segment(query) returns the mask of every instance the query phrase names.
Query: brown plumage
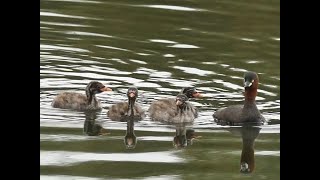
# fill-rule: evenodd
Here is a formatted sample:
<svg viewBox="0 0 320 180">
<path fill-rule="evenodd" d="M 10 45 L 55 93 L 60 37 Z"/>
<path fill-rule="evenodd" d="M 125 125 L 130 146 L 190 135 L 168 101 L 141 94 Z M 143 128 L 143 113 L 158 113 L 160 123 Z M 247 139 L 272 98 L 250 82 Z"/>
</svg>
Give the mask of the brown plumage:
<svg viewBox="0 0 320 180">
<path fill-rule="evenodd" d="M 165 98 L 152 102 L 148 110 L 151 119 L 156 121 L 160 121 L 172 123 L 180 123 L 181 121 L 186 122 L 193 122 L 193 118 L 197 118 L 198 114 L 197 112 L 197 108 L 192 105 L 192 104 L 188 102 L 184 103 L 186 104 L 186 110 L 181 114 L 185 116 L 184 120 L 181 118 L 176 117 L 178 114 L 178 108 L 176 104 L 176 98 Z M 194 87 L 184 87 L 178 95 L 184 95 L 188 98 L 198 98 L 203 96 L 200 93 L 196 91 Z"/>
<path fill-rule="evenodd" d="M 107 113 L 108 117 L 112 120 L 117 121 L 127 121 L 127 117 L 130 116 L 132 116 L 133 117 L 135 121 L 141 120 L 145 118 L 145 113 L 143 109 L 136 103 L 135 104 L 136 99 L 138 96 L 138 89 L 134 87 L 130 87 L 127 92 L 128 102 L 122 102 L 112 105 Z"/>
<path fill-rule="evenodd" d="M 187 102 L 188 101 L 188 97 L 187 96 L 183 94 L 179 94 L 174 101 L 176 103 L 175 104 L 168 107 L 165 103 L 159 103 L 162 102 L 166 102 L 171 100 L 160 101 L 157 102 L 157 106 L 153 106 L 150 117 L 151 116 L 152 120 L 164 122 L 171 124 L 187 123 L 188 124 L 193 123 L 194 119 L 198 117 L 198 112 L 197 108 L 192 105 L 191 103 Z M 172 103 L 171 101 L 170 104 Z"/>
<path fill-rule="evenodd" d="M 53 101 L 51 105 L 55 108 L 69 109 L 81 111 L 94 110 L 101 110 L 102 108 L 100 104 L 100 102 L 96 97 L 95 95 L 102 92 L 107 91 L 112 91 L 112 89 L 105 87 L 102 83 L 95 81 L 91 81 L 87 86 L 85 90 L 86 95 L 82 94 L 73 92 L 64 92 L 56 96 Z"/>
</svg>

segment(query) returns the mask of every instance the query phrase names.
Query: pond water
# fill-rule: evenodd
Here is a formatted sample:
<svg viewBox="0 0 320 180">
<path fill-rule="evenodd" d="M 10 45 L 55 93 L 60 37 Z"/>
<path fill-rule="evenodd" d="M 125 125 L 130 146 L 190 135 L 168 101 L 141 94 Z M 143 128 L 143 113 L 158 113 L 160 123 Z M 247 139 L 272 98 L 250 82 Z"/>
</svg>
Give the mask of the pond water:
<svg viewBox="0 0 320 180">
<path fill-rule="evenodd" d="M 134 1 L 122 0 L 99 1 L 95 0 L 40 0 L 40 179 L 142 179 L 149 180 L 172 179 L 280 179 L 280 2 L 275 0 L 241 0 L 237 1 L 223 0 L 172 0 L 168 1 L 158 0 L 138 0 Z M 199 116 L 192 125 L 185 127 L 177 127 L 163 123 L 152 121 L 148 115 L 144 120 L 134 123 L 133 134 L 127 134 L 127 123 L 110 120 L 107 115 L 109 107 L 118 102 L 127 101 L 126 92 L 129 86 L 136 86 L 139 90 L 138 102 L 144 110 L 148 109 L 151 102 L 157 99 L 176 96 L 183 86 L 194 86 L 202 94 L 202 98 L 189 100 L 199 111 Z M 219 108 L 243 103 L 243 74 L 247 71 L 254 71 L 258 73 L 260 81 L 256 102 L 259 109 L 268 122 L 264 125 L 259 127 L 238 127 L 222 126 L 215 123 L 211 115 Z M 83 93 L 86 86 L 92 80 L 100 81 L 108 87 L 113 88 L 113 92 L 105 92 L 97 95 L 104 109 L 99 112 L 91 114 L 80 112 L 53 108 L 50 103 L 59 92 L 68 91 Z M 172 143 L 179 128 L 192 128 L 198 137 L 192 141 L 186 141 L 186 148 L 177 148 Z M 255 170 L 251 173 L 240 173 L 240 162 L 241 158 L 249 158 L 252 163 L 248 167 Z M 136 137 L 136 143 L 132 148 L 127 147 L 124 140 L 127 135 Z M 100 136 L 94 136 L 93 128 L 100 126 L 107 132 Z"/>
</svg>

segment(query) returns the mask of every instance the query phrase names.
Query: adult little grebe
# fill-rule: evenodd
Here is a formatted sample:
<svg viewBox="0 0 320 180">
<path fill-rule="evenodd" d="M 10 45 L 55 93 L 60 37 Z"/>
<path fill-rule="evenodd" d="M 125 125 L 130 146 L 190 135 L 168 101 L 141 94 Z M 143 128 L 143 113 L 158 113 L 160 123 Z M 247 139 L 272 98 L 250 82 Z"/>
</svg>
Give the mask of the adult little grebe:
<svg viewBox="0 0 320 180">
<path fill-rule="evenodd" d="M 256 105 L 255 100 L 257 93 L 258 86 L 259 80 L 258 75 L 254 72 L 246 72 L 244 76 L 244 86 L 245 90 L 244 94 L 245 98 L 244 105 L 235 105 L 224 108 L 218 109 L 213 115 L 215 122 L 220 123 L 226 123 L 230 125 L 233 125 L 239 123 L 257 123 L 261 124 L 265 122 L 265 118 L 261 115 Z"/>
</svg>

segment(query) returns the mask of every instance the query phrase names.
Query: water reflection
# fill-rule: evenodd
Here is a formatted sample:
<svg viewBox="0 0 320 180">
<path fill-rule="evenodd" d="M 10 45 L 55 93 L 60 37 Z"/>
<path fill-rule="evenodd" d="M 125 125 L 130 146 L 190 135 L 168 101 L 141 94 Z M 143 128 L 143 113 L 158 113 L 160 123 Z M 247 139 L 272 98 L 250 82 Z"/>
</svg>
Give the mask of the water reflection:
<svg viewBox="0 0 320 180">
<path fill-rule="evenodd" d="M 251 173 L 254 171 L 255 167 L 255 159 L 254 148 L 255 140 L 258 136 L 260 132 L 261 128 L 261 127 L 249 125 L 247 124 L 240 127 L 232 127 L 228 130 L 234 135 L 239 136 L 239 134 L 242 138 L 242 149 L 240 161 L 240 172 L 243 173 Z"/>
<path fill-rule="evenodd" d="M 94 136 L 107 135 L 111 133 L 95 120 L 97 119 L 97 113 L 101 113 L 99 112 L 87 111 L 89 112 L 85 112 L 85 119 L 83 129 L 84 134 L 85 134 L 89 136 Z M 124 137 L 124 143 L 126 148 L 129 149 L 134 149 L 137 143 L 137 138 L 134 132 L 134 116 L 127 116 L 122 119 L 122 120 L 127 122 L 127 128 L 126 133 Z"/>
<path fill-rule="evenodd" d="M 176 148 L 183 148 L 189 146 L 193 144 L 193 140 L 198 138 L 202 136 L 197 136 L 194 129 L 187 129 L 185 124 L 176 124 L 175 127 L 176 131 L 175 135 L 173 139 L 173 146 Z"/>
<path fill-rule="evenodd" d="M 127 116 L 127 130 L 124 138 L 124 142 L 127 149 L 134 149 L 136 146 L 137 142 L 137 138 L 134 132 L 134 118 L 133 116 L 129 116 L 128 118 Z"/>
<path fill-rule="evenodd" d="M 103 128 L 101 124 L 99 124 L 96 122 L 97 114 L 99 112 L 85 112 L 85 118 L 83 131 L 84 133 L 85 134 L 89 136 L 97 136 L 110 134 L 107 129 Z"/>
</svg>

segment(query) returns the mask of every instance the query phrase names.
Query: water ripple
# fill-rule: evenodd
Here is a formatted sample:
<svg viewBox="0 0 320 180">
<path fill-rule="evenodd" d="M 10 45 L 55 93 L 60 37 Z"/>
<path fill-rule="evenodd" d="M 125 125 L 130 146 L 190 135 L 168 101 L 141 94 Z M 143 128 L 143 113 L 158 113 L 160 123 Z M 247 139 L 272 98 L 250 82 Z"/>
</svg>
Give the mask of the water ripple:
<svg viewBox="0 0 320 180">
<path fill-rule="evenodd" d="M 56 45 L 52 45 L 40 44 L 40 50 L 46 51 L 47 49 L 48 51 L 57 50 L 69 52 L 91 52 L 85 49 L 70 47 L 65 47 Z"/>
<path fill-rule="evenodd" d="M 184 44 L 173 44 L 175 45 L 168 46 L 166 47 L 179 48 L 184 48 L 188 49 L 201 48 L 199 47 L 194 45 Z"/>
<path fill-rule="evenodd" d="M 72 27 L 92 27 L 88 25 L 84 25 L 72 23 L 63 23 L 59 22 L 61 23 L 56 22 L 52 22 L 40 21 L 40 24 L 49 25 L 59 26 Z"/>
<path fill-rule="evenodd" d="M 76 180 L 74 179 L 79 180 L 104 180 L 104 178 L 95 178 L 91 177 L 77 176 L 61 175 L 40 175 L 40 180 Z"/>
<path fill-rule="evenodd" d="M 236 90 L 242 90 L 243 88 L 243 87 L 236 84 L 235 84 L 221 80 L 220 79 L 218 80 L 213 80 L 213 82 L 220 84 L 221 84 L 225 87 L 226 87 Z"/>
<path fill-rule="evenodd" d="M 60 2 L 59 1 L 64 2 L 68 2 L 83 3 L 89 3 L 98 4 L 103 3 L 99 1 L 85 0 L 46 0 L 49 1 L 56 1 Z"/>
<path fill-rule="evenodd" d="M 142 56 L 148 56 L 152 54 L 144 53 L 135 53 Z"/>
<path fill-rule="evenodd" d="M 256 39 L 248 38 L 240 38 L 241 40 L 251 42 L 256 42 L 257 40 Z"/>
<path fill-rule="evenodd" d="M 87 19 L 98 20 L 102 20 L 97 18 L 92 18 L 81 16 L 68 15 L 64 14 L 49 12 L 41 12 L 40 10 L 40 16 L 44 16 L 57 17 L 69 18 L 80 19 Z"/>
<path fill-rule="evenodd" d="M 132 51 L 127 49 L 115 47 L 111 46 L 99 45 L 95 45 L 95 46 L 103 48 L 111 49 L 125 51 Z"/>
<path fill-rule="evenodd" d="M 259 155 L 264 156 L 280 156 L 280 151 L 258 151 L 254 153 L 256 154 L 254 155 L 258 155 L 259 157 Z"/>
<path fill-rule="evenodd" d="M 180 6 L 166 5 L 134 5 L 137 7 L 146 7 L 153 8 L 164 9 L 169 10 L 184 11 L 205 11 L 207 10 L 201 9 L 192 8 Z"/>
<path fill-rule="evenodd" d="M 114 68 L 104 67 L 92 65 L 91 67 L 81 67 L 73 68 L 84 72 L 92 71 L 90 72 L 98 72 L 112 74 L 126 75 L 130 75 L 131 74 L 130 72 L 122 71 L 118 70 Z"/>
<path fill-rule="evenodd" d="M 127 153 L 104 153 L 104 154 L 80 152 L 60 151 L 40 151 L 40 165 L 45 166 L 43 165 L 68 166 L 75 164 L 91 161 L 111 161 L 115 162 L 119 161 L 126 162 L 145 162 L 174 163 L 183 163 L 185 160 L 176 156 L 175 152 L 167 151 L 157 152 L 135 153 L 130 153 L 129 157 Z"/>
<path fill-rule="evenodd" d="M 178 66 L 173 66 L 173 68 L 181 70 L 186 73 L 199 75 L 200 76 L 206 76 L 211 74 L 215 74 L 214 72 L 210 71 L 202 70 L 195 68 L 186 67 Z"/>
<path fill-rule="evenodd" d="M 103 34 L 95 33 L 88 32 L 74 31 L 66 31 L 65 34 L 78 35 L 86 36 L 90 36 L 103 37 L 112 38 L 113 36 Z"/>
<path fill-rule="evenodd" d="M 162 56 L 169 58 L 175 57 L 175 55 L 171 54 L 165 54 Z"/>
<path fill-rule="evenodd" d="M 169 44 L 174 44 L 178 42 L 168 40 L 156 39 L 149 39 L 149 41 L 154 42 L 162 43 Z"/>
<path fill-rule="evenodd" d="M 146 62 L 134 59 L 129 59 L 129 61 L 140 64 L 148 64 Z"/>
</svg>

